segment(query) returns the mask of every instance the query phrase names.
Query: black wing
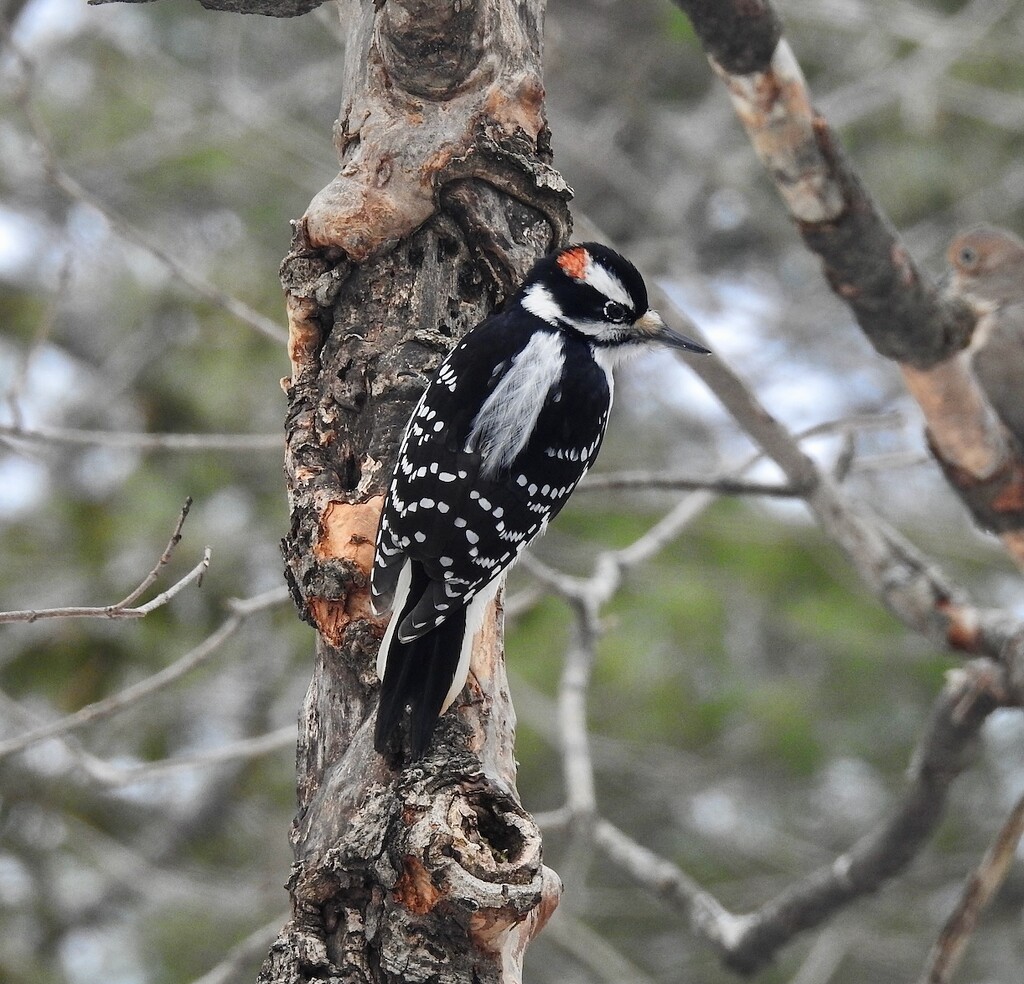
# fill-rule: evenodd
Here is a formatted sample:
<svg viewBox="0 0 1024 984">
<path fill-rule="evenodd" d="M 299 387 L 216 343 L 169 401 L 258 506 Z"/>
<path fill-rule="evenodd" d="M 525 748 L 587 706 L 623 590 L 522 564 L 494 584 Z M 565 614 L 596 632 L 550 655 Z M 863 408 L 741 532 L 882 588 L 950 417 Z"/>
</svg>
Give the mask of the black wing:
<svg viewBox="0 0 1024 984">
<path fill-rule="evenodd" d="M 507 373 L 534 333 L 533 326 L 500 314 L 479 325 L 452 351 L 423 395 L 407 427 L 379 528 L 375 565 L 371 581 L 375 607 L 383 611 L 391 605 L 401 569 L 408 559 L 421 563 L 428 577 L 426 588 L 397 630 L 401 642 L 418 638 L 461 609 L 485 586 L 501 574 L 564 504 L 595 456 L 603 435 L 610 398 L 606 376 L 594 362 L 585 343 L 568 341 L 562 365 L 525 448 L 505 467 L 491 475 L 480 450 L 468 445 L 476 414 Z"/>
</svg>

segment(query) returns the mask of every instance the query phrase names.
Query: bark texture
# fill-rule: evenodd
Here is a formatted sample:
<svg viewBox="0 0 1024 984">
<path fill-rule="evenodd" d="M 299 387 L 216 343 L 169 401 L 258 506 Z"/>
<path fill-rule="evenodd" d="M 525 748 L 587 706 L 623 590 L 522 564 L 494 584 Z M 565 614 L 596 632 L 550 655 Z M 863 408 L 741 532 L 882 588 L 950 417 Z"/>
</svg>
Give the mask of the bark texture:
<svg viewBox="0 0 1024 984">
<path fill-rule="evenodd" d="M 349 35 L 343 103 L 335 135 L 342 169 L 296 224 L 293 247 L 281 270 L 289 312 L 291 377 L 283 381 L 289 400 L 286 465 L 292 524 L 283 544 L 290 586 L 300 612 L 317 630 L 315 669 L 299 723 L 298 812 L 292 832 L 296 861 L 289 885 L 293 914 L 263 966 L 261 982 L 310 981 L 519 981 L 523 951 L 558 903 L 560 880 L 542 864 L 540 832 L 519 801 L 515 786 L 514 719 L 503 667 L 500 603 L 477 638 L 468 687 L 439 725 L 428 756 L 395 774 L 371 747 L 377 688 L 373 664 L 385 623 L 370 612 L 368 585 L 377 521 L 403 427 L 430 373 L 463 333 L 489 313 L 536 258 L 567 238 L 569 191 L 551 165 L 540 69 L 542 0 L 362 3 L 351 0 L 340 7 Z"/>
</svg>

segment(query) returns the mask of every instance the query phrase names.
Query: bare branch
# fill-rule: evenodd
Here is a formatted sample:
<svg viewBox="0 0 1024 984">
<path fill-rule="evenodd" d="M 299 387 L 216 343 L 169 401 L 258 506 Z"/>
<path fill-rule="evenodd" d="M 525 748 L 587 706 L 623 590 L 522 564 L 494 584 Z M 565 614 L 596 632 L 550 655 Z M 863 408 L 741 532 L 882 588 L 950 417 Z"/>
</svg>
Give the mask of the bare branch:
<svg viewBox="0 0 1024 984">
<path fill-rule="evenodd" d="M 158 578 L 161 570 L 170 560 L 175 548 L 180 541 L 182 528 L 192 503 L 190 496 L 183 507 L 168 545 L 155 566 L 137 587 L 125 598 L 116 604 L 100 607 L 68 607 L 0 612 L 0 623 L 33 622 L 42 619 L 65 618 L 87 618 L 128 619 L 141 618 L 166 604 L 192 582 L 201 585 L 202 578 L 210 564 L 211 548 L 207 546 L 199 563 L 175 584 L 145 604 L 137 607 L 130 607 Z"/>
<path fill-rule="evenodd" d="M 1001 659 L 1003 647 L 1018 620 L 1004 613 L 991 613 L 975 608 L 943 574 L 903 536 L 862 505 L 854 503 L 841 487 L 804 452 L 795 437 L 769 412 L 730 366 L 713 354 L 688 361 L 689 367 L 705 382 L 750 437 L 778 464 L 791 484 L 810 489 L 804 499 L 826 534 L 843 550 L 867 586 L 892 613 L 910 627 L 941 644 L 963 652 Z M 702 341 L 702 333 L 667 295 L 655 288 L 653 292 L 664 311 L 674 307 L 676 316 L 686 324 L 687 332 Z"/>
<path fill-rule="evenodd" d="M 145 604 L 133 609 L 143 616 L 166 604 L 175 596 L 189 583 L 194 580 L 197 586 L 201 586 L 203 576 L 210 565 L 211 547 L 205 547 L 202 559 L 193 570 L 178 582 Z"/>
<path fill-rule="evenodd" d="M 88 447 L 99 447 L 146 452 L 164 451 L 187 452 L 250 452 L 256 450 L 283 450 L 283 437 L 279 434 L 205 434 L 183 433 L 138 433 L 39 426 L 30 428 L 0 424 L 0 437 L 10 444 L 57 445 Z"/>
<path fill-rule="evenodd" d="M 564 663 L 558 694 L 558 720 L 560 725 L 564 776 L 566 788 L 566 805 L 571 817 L 583 823 L 590 823 L 596 812 L 596 794 L 586 718 L 586 700 L 600 629 L 596 608 L 592 605 L 585 605 L 580 608 Z"/>
<path fill-rule="evenodd" d="M 690 491 L 703 490 L 718 495 L 745 495 L 778 498 L 801 497 L 806 490 L 787 484 L 747 481 L 726 477 L 699 478 L 668 472 L 638 471 L 624 471 L 615 473 L 597 474 L 590 476 L 581 483 L 577 491 L 582 492 L 630 490 L 661 490 Z"/>
<path fill-rule="evenodd" d="M 784 498 L 805 496 L 811 489 L 790 483 L 762 482 L 739 479 L 740 468 L 733 468 L 717 475 L 700 477 L 669 472 L 641 471 L 627 471 L 611 473 L 590 473 L 577 488 L 578 492 L 638 489 L 689 491 L 708 491 L 718 495 L 746 495 Z M 904 422 L 902 415 L 890 413 L 866 416 L 856 415 L 822 422 L 796 432 L 793 438 L 802 441 L 812 437 L 830 434 L 851 435 L 860 430 L 882 430 L 902 426 Z M 901 452 L 886 456 L 873 456 L 870 464 L 863 463 L 851 464 L 851 470 L 870 470 L 924 463 L 930 460 L 922 452 Z M 742 470 L 749 469 L 764 456 L 758 455 L 755 459 L 744 464 Z"/>
<path fill-rule="evenodd" d="M 1024 467 L 1020 453 L 1004 436 L 993 411 L 961 352 L 972 336 L 976 315 L 962 299 L 944 295 L 916 267 L 909 252 L 858 178 L 826 120 L 815 111 L 800 68 L 768 0 L 759 4 L 676 0 L 690 18 L 715 70 L 726 86 L 738 116 L 810 250 L 821 258 L 830 287 L 848 304 L 866 336 L 880 354 L 899 363 L 909 390 L 925 414 L 931 448 L 950 482 L 982 528 L 997 530 L 1009 555 L 1024 568 L 1024 511 L 1020 489 Z M 998 17 L 1005 5 L 998 3 L 991 11 Z"/>
<path fill-rule="evenodd" d="M 186 499 L 166 548 L 154 567 L 138 586 L 123 600 L 112 607 L 116 609 L 124 609 L 131 605 L 158 579 L 161 569 L 169 563 L 174 551 L 181 539 L 183 526 L 193 503 L 191 496 Z"/>
<path fill-rule="evenodd" d="M 880 885 L 900 872 L 927 842 L 941 818 L 950 784 L 974 757 L 977 736 L 985 719 L 1005 698 L 1003 673 L 990 661 L 976 661 L 950 674 L 911 762 L 910 782 L 896 811 L 831 864 L 813 873 L 749 914 L 735 916 L 677 866 L 632 841 L 627 835 L 602 819 L 595 825 L 594 843 L 641 885 L 689 915 L 693 930 L 719 950 L 727 966 L 748 974 L 768 962 L 779 948 L 803 930 L 818 925 L 855 898 L 879 889 Z"/>
<path fill-rule="evenodd" d="M 85 189 L 64 169 L 53 147 L 48 130 L 36 110 L 32 97 L 31 84 L 22 84 L 17 90 L 15 95 L 41 151 L 46 172 L 51 182 L 67 196 L 94 209 L 101 214 L 122 238 L 145 250 L 195 293 L 224 310 L 259 333 L 279 344 L 287 342 L 287 334 L 278 324 L 235 297 L 213 285 L 187 267 L 146 234 Z M 26 76 L 31 77 L 35 70 L 34 62 L 10 39 L 8 47 L 14 53 Z"/>
<path fill-rule="evenodd" d="M 747 918 L 729 913 L 715 897 L 704 889 L 678 866 L 638 843 L 608 821 L 601 819 L 595 825 L 593 836 L 595 845 L 641 886 L 673 907 L 689 914 L 691 929 L 697 934 L 723 950 L 740 938 L 747 925 Z"/>
<path fill-rule="evenodd" d="M 1018 846 L 1024 833 L 1024 796 L 1016 803 L 978 867 L 969 877 L 957 906 L 945 925 L 928 958 L 926 970 L 920 984 L 949 984 L 961 960 L 982 913 L 1003 883 L 1015 858 Z"/>
<path fill-rule="evenodd" d="M 256 956 L 265 951 L 276 935 L 281 925 L 285 923 L 288 917 L 288 913 L 281 913 L 269 922 L 258 928 L 230 949 L 223 960 L 200 977 L 195 979 L 191 984 L 226 984 L 237 979 L 239 975 Z"/>
<path fill-rule="evenodd" d="M 197 646 L 163 670 L 110 696 L 83 707 L 79 711 L 0 743 L 0 759 L 46 739 L 63 735 L 118 713 L 131 707 L 173 683 L 210 659 L 237 630 L 245 618 L 233 613 L 211 634 Z"/>
<path fill-rule="evenodd" d="M 99 618 L 115 620 L 141 618 L 167 603 L 183 589 L 194 582 L 198 585 L 210 564 L 211 552 L 210 548 L 206 547 L 202 558 L 198 564 L 182 578 L 168 589 L 144 605 L 134 608 L 125 608 L 114 605 L 101 607 L 64 607 L 48 609 L 37 609 L 0 612 L 0 623 L 31 622 L 44 619 L 65 618 Z"/>
</svg>

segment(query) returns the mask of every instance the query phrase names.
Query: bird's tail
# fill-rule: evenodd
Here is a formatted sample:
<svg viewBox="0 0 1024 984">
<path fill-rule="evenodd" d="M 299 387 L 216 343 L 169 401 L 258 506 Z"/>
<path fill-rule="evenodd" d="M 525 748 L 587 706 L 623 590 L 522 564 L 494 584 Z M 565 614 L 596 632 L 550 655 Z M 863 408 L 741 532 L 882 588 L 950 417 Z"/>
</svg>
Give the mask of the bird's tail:
<svg viewBox="0 0 1024 984">
<path fill-rule="evenodd" d="M 378 665 L 381 678 L 381 691 L 375 731 L 374 744 L 377 751 L 390 757 L 403 757 L 406 750 L 413 760 L 424 755 L 454 683 L 466 645 L 466 609 L 454 612 L 438 626 L 420 637 L 407 642 L 401 642 L 395 629 L 413 608 L 426 587 L 426 576 L 418 562 L 412 562 L 407 591 L 400 584 L 391 624 L 385 636 Z"/>
</svg>

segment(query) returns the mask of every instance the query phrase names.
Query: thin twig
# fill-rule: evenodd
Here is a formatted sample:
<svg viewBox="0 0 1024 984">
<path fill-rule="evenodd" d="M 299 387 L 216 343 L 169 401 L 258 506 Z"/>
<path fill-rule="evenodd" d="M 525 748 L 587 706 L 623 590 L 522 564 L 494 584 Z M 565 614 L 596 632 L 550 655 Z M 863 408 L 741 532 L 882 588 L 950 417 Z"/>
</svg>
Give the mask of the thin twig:
<svg viewBox="0 0 1024 984">
<path fill-rule="evenodd" d="M 161 571 L 170 561 L 175 549 L 181 540 L 183 526 L 192 505 L 192 498 L 188 497 L 183 506 L 168 544 L 154 567 L 139 584 L 122 600 L 114 604 L 101 607 L 67 607 L 0 612 L 0 624 L 18 622 L 34 622 L 41 619 L 64 618 L 91 618 L 124 619 L 140 618 L 163 606 L 190 584 L 194 582 L 199 586 L 210 563 L 211 548 L 207 546 L 199 563 L 182 578 L 166 590 L 142 606 L 130 607 L 144 592 L 158 580 Z"/>
<path fill-rule="evenodd" d="M 15 96 L 24 113 L 30 129 L 41 151 L 46 172 L 51 182 L 67 196 L 96 210 L 126 240 L 147 251 L 176 277 L 198 295 L 225 310 L 240 321 L 278 344 L 287 342 L 287 334 L 278 324 L 235 297 L 213 285 L 189 269 L 148 236 L 79 184 L 63 167 L 54 149 L 47 129 L 34 107 L 31 84 L 26 83 L 18 88 Z M 35 70 L 34 62 L 15 44 L 11 41 L 9 46 L 21 65 L 26 76 L 31 77 Z"/>
<path fill-rule="evenodd" d="M 233 613 L 212 633 L 197 646 L 163 670 L 117 693 L 88 705 L 65 717 L 0 743 L 0 759 L 26 748 L 45 739 L 63 735 L 125 710 L 173 683 L 210 659 L 224 642 L 236 632 L 244 620 L 243 616 Z"/>
<path fill-rule="evenodd" d="M 1024 833 L 1024 796 L 1014 806 L 979 865 L 966 882 L 959 902 L 943 928 L 928 958 L 921 984 L 949 984 L 961 961 L 982 913 L 1003 883 L 1016 856 L 1018 846 Z"/>
<path fill-rule="evenodd" d="M 167 553 L 142 584 L 131 593 L 126 600 L 113 605 L 98 607 L 76 607 L 72 606 L 46 609 L 19 610 L 0 612 L 0 624 L 22 622 L 32 623 L 38 620 L 64 618 L 97 618 L 115 620 L 140 618 L 165 605 L 192 582 L 201 585 L 202 579 L 210 564 L 211 548 L 207 546 L 200 561 L 191 570 L 172 586 L 145 604 L 137 607 L 125 607 L 153 583 L 161 566 L 166 563 Z"/>
<path fill-rule="evenodd" d="M 126 608 L 131 605 L 158 579 L 160 572 L 170 561 L 174 551 L 181 539 L 183 526 L 193 503 L 192 497 L 188 495 L 184 503 L 172 534 L 164 551 L 151 571 L 135 589 L 123 600 L 112 607 L 118 609 Z"/>
<path fill-rule="evenodd" d="M 933 709 L 932 718 L 912 758 L 909 783 L 898 808 L 830 864 L 808 875 L 751 913 L 739 915 L 729 912 L 709 893 L 674 864 L 631 840 L 627 835 L 603 819 L 594 824 L 594 844 L 641 885 L 688 915 L 694 932 L 717 948 L 728 966 L 749 974 L 768 962 L 779 948 L 799 933 L 820 924 L 850 900 L 872 892 L 901 871 L 918 854 L 941 819 L 950 785 L 974 756 L 977 736 L 984 721 L 1003 698 L 1003 675 L 992 662 L 979 660 L 948 675 L 947 683 Z"/>
<path fill-rule="evenodd" d="M 759 454 L 755 459 L 716 475 L 700 477 L 671 472 L 645 471 L 629 471 L 589 474 L 578 487 L 577 492 L 604 491 L 624 489 L 640 489 L 688 491 L 707 491 L 721 495 L 744 495 L 774 497 L 804 497 L 811 489 L 792 483 L 760 482 L 739 478 L 740 472 L 749 468 L 764 456 Z M 885 430 L 903 426 L 905 422 L 900 414 L 890 413 L 874 415 L 855 415 L 821 422 L 797 432 L 793 436 L 800 441 L 819 436 L 837 434 L 848 438 L 857 432 L 867 430 Z M 924 456 L 920 454 L 920 460 L 928 461 Z"/>
<path fill-rule="evenodd" d="M 200 977 L 195 979 L 191 984 L 225 984 L 236 979 L 247 966 L 250 961 L 266 950 L 288 918 L 288 913 L 282 913 L 250 934 L 229 950 L 224 959 Z"/>
<path fill-rule="evenodd" d="M 248 599 L 234 599 L 228 603 L 230 615 L 220 626 L 197 646 L 161 671 L 117 693 L 86 706 L 68 716 L 33 729 L 14 738 L 0 743 L 0 759 L 45 739 L 65 735 L 86 725 L 121 712 L 173 683 L 210 659 L 224 642 L 234 634 L 248 616 L 282 603 L 288 598 L 287 589 L 275 588 Z"/>
<path fill-rule="evenodd" d="M 107 448 L 147 452 L 160 451 L 193 452 L 248 452 L 256 450 L 283 450 L 283 436 L 279 434 L 216 434 L 123 432 L 38 426 L 30 428 L 0 424 L 0 438 L 11 444 L 57 445 Z"/>
<path fill-rule="evenodd" d="M 610 491 L 634 489 L 649 490 L 706 491 L 719 495 L 743 495 L 782 498 L 803 496 L 807 490 L 788 484 L 748 481 L 723 476 L 717 477 L 701 478 L 669 472 L 639 471 L 624 471 L 589 476 L 578 487 L 578 492 Z"/>
<path fill-rule="evenodd" d="M 579 609 L 570 644 L 565 656 L 558 694 L 558 718 L 561 734 L 563 768 L 566 790 L 566 806 L 574 819 L 585 823 L 596 814 L 596 794 L 586 718 L 586 702 L 600 629 L 596 606 L 588 605 Z"/>
<path fill-rule="evenodd" d="M 191 572 L 178 582 L 145 604 L 133 609 L 143 616 L 166 604 L 176 595 L 194 578 L 197 587 L 201 586 L 203 577 L 210 564 L 211 547 L 205 547 L 202 559 Z"/>
</svg>

